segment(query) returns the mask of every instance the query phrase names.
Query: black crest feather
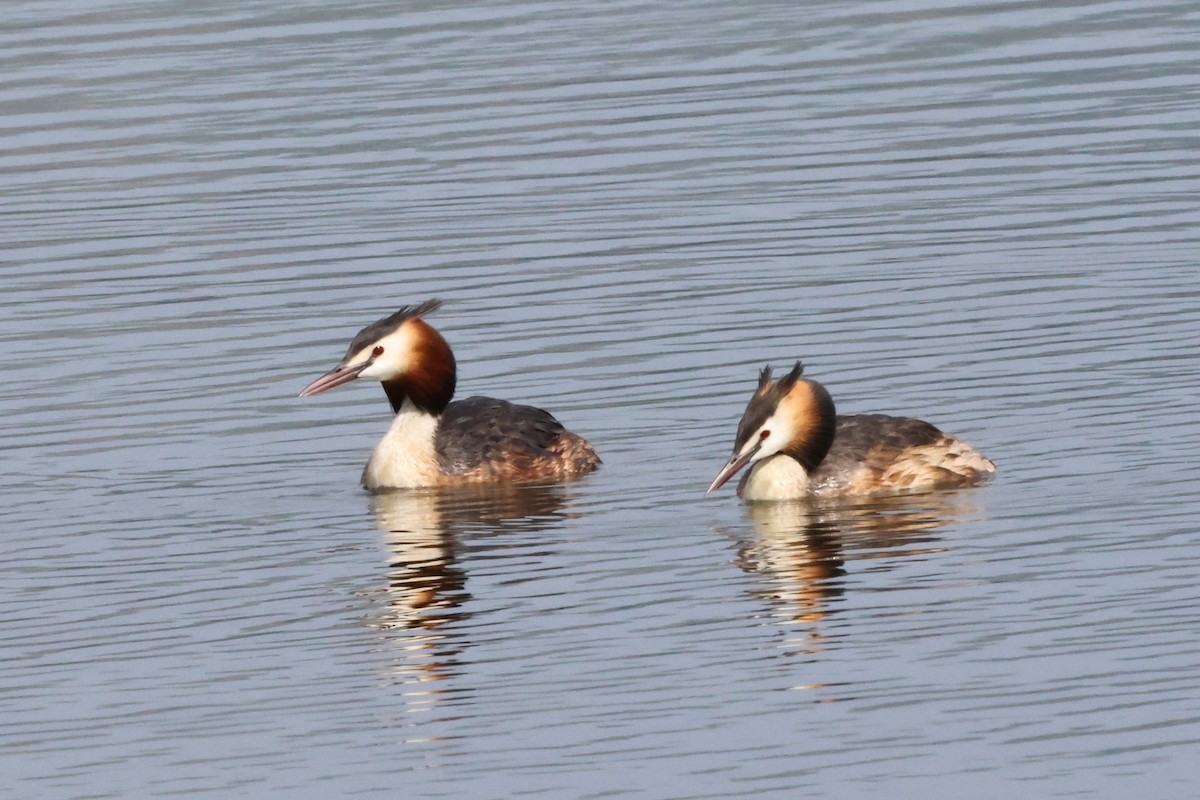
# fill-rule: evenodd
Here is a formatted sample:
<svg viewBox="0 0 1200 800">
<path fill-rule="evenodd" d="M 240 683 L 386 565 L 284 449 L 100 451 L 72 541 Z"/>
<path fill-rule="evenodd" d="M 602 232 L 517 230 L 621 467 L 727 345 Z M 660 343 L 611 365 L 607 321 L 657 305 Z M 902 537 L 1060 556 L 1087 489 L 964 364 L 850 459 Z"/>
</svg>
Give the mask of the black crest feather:
<svg viewBox="0 0 1200 800">
<path fill-rule="evenodd" d="M 392 314 L 365 327 L 354 337 L 346 353 L 347 359 L 368 345 L 395 331 L 406 321 L 422 317 L 439 309 L 444 303 L 439 299 L 431 299 L 414 306 L 404 306 Z"/>
<path fill-rule="evenodd" d="M 772 382 L 773 371 L 769 364 L 760 371 L 758 387 L 747 407 L 739 424 L 735 442 L 735 451 L 740 449 L 751 435 L 760 428 L 774 412 L 781 400 L 789 394 L 803 374 L 803 366 L 801 361 L 797 361 L 791 370 L 777 381 Z"/>
</svg>

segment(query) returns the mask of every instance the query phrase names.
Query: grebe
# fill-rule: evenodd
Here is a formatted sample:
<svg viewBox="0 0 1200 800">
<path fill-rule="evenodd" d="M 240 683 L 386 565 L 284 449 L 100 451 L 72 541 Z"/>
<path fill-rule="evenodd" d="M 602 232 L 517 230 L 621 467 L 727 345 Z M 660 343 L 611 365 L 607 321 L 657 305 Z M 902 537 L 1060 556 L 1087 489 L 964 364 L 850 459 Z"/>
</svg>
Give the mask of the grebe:
<svg viewBox="0 0 1200 800">
<path fill-rule="evenodd" d="M 375 449 L 364 470 L 361 481 L 366 489 L 407 488 L 500 482 L 506 483 L 566 479 L 590 472 L 601 463 L 594 449 L 585 439 L 565 429 L 552 415 L 538 408 L 480 396 L 451 402 L 456 385 L 456 362 L 447 341 L 422 318 L 442 306 L 441 300 L 430 300 L 414 307 L 403 307 L 391 315 L 362 329 L 353 339 L 343 360 L 332 370 L 308 385 L 298 396 L 312 396 L 359 378 L 380 380 L 395 413 L 391 427 Z"/>
<path fill-rule="evenodd" d="M 984 482 L 995 473 L 995 465 L 968 444 L 922 420 L 876 414 L 837 416 L 833 400 L 821 384 L 801 377 L 803 368 L 799 361 L 787 375 L 773 382 L 770 366 L 761 371 L 758 386 L 739 423 L 732 457 L 706 491 L 711 494 L 746 465 L 753 465 L 738 485 L 738 496 L 747 500 L 771 500 L 897 493 L 969 486 Z"/>
</svg>

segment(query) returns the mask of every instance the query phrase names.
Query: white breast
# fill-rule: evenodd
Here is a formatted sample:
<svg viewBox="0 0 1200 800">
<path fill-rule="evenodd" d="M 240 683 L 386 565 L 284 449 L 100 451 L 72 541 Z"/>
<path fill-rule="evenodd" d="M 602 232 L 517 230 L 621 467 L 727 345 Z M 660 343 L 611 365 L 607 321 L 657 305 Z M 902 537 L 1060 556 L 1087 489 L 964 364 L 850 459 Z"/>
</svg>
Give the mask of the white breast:
<svg viewBox="0 0 1200 800">
<path fill-rule="evenodd" d="M 438 422 L 438 418 L 418 409 L 406 398 L 388 431 L 376 447 L 363 472 L 362 483 L 367 489 L 388 488 L 409 488 L 436 485 L 440 476 L 434 443 Z"/>
<path fill-rule="evenodd" d="M 809 478 L 807 473 L 798 461 L 786 455 L 775 455 L 762 460 L 754 464 L 739 492 L 742 498 L 748 500 L 782 500 L 804 497 L 809 494 Z"/>
</svg>

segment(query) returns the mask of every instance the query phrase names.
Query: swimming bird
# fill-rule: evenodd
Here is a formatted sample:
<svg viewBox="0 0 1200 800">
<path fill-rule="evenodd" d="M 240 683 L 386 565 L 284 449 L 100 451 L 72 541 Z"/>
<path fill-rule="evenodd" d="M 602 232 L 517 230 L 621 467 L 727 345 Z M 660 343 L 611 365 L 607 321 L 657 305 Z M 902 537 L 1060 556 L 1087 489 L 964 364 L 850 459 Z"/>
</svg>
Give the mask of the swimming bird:
<svg viewBox="0 0 1200 800">
<path fill-rule="evenodd" d="M 363 472 L 362 483 L 366 489 L 406 488 L 488 483 L 512 483 L 569 479 L 591 471 L 602 462 L 589 442 L 564 428 L 551 414 L 538 408 L 480 396 L 451 402 L 456 386 L 456 360 L 445 338 L 423 319 L 443 305 L 437 299 L 404 308 L 364 328 L 354 337 L 341 363 L 303 389 L 299 397 L 308 397 L 360 378 L 380 381 L 395 414 L 391 427 L 376 447 Z"/>
<path fill-rule="evenodd" d="M 761 371 L 758 385 L 738 425 L 732 457 L 709 486 L 707 493 L 715 491 L 746 466 L 752 465 L 738 485 L 738 496 L 747 500 L 775 500 L 898 493 L 969 486 L 982 483 L 996 473 L 995 464 L 965 442 L 922 420 L 877 414 L 837 416 L 832 398 L 822 384 L 802 377 L 803 365 L 797 361 L 792 371 L 775 381 L 769 365 Z"/>
</svg>

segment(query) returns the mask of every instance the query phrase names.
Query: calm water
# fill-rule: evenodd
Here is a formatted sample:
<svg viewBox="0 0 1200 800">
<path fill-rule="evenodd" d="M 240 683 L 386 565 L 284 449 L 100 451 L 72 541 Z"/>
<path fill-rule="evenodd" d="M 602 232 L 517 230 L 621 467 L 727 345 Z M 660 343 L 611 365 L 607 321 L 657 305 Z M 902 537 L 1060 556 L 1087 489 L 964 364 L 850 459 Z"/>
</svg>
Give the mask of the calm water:
<svg viewBox="0 0 1200 800">
<path fill-rule="evenodd" d="M 19 798 L 234 797 L 995 797 L 1192 796 L 1200 732 L 1200 500 L 1191 480 L 1199 442 L 1197 256 L 1200 251 L 1200 10 L 1192 2 L 952 3 L 491 3 L 51 2 L 9 2 L 0 26 L 0 264 L 4 464 L 0 636 L 0 795 Z M 303 401 L 295 393 L 340 358 L 349 336 L 379 315 L 434 295 L 448 302 L 434 320 L 458 351 L 461 391 L 542 404 L 600 448 L 604 470 L 576 484 L 492 493 L 366 495 L 356 479 L 390 414 L 381 390 L 361 384 Z M 752 507 L 702 492 L 724 461 L 758 367 L 802 358 L 844 410 L 916 414 L 964 436 L 1000 464 L 1000 480 L 983 490 L 846 508 Z"/>
</svg>

